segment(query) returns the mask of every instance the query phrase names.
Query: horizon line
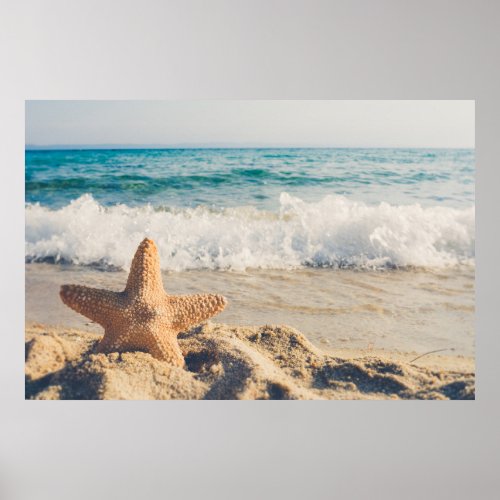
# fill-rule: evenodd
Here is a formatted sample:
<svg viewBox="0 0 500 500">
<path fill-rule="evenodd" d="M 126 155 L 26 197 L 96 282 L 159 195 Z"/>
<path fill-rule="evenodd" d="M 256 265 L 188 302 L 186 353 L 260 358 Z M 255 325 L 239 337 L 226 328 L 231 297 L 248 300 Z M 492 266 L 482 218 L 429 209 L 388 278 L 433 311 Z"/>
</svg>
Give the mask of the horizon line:
<svg viewBox="0 0 500 500">
<path fill-rule="evenodd" d="M 150 144 L 111 144 L 52 144 L 48 145 L 32 144 L 25 144 L 25 151 L 62 150 L 102 150 L 119 149 L 124 150 L 165 149 L 163 150 L 176 149 L 468 149 L 475 150 L 475 146 L 413 146 L 397 145 L 370 146 L 362 145 L 355 146 L 311 145 L 287 145 L 279 144 L 275 145 L 263 144 L 232 144 L 218 143 L 210 144 L 201 143 L 161 144 L 152 143 Z"/>
</svg>

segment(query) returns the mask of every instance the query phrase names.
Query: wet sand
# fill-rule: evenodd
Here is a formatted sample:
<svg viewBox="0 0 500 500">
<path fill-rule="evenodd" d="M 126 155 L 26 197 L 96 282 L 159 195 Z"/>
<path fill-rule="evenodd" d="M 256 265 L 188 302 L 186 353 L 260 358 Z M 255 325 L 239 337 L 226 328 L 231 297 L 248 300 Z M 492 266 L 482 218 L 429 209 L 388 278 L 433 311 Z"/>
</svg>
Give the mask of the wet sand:
<svg viewBox="0 0 500 500">
<path fill-rule="evenodd" d="M 306 399 L 475 399 L 474 358 L 459 355 L 445 356 L 433 353 L 420 357 L 421 353 L 366 349 L 330 349 L 326 351 L 315 346 L 299 331 L 287 326 L 234 326 L 209 322 L 179 336 L 179 343 L 186 361 L 185 368 L 174 367 L 141 352 L 128 353 L 94 354 L 93 350 L 102 334 L 65 327 L 55 327 L 29 322 L 26 326 L 26 399 L 132 399 L 137 400 L 162 399 Z"/>
<path fill-rule="evenodd" d="M 224 295 L 229 301 L 228 307 L 216 318 L 218 322 L 235 325 L 287 324 L 299 330 L 318 348 L 338 347 L 360 349 L 369 348 L 423 353 L 438 349 L 447 349 L 442 353 L 474 357 L 475 351 L 475 334 L 474 321 L 475 297 L 474 268 L 466 267 L 459 269 L 431 270 L 427 269 L 374 271 L 363 270 L 307 268 L 291 270 L 250 270 L 246 272 L 208 271 L 162 272 L 166 292 L 177 295 L 214 292 Z M 118 291 L 124 290 L 128 272 L 103 270 L 82 266 L 39 264 L 26 264 L 26 320 L 49 325 L 69 327 L 100 334 L 102 329 L 66 307 L 58 297 L 61 284 L 72 283 Z"/>
</svg>

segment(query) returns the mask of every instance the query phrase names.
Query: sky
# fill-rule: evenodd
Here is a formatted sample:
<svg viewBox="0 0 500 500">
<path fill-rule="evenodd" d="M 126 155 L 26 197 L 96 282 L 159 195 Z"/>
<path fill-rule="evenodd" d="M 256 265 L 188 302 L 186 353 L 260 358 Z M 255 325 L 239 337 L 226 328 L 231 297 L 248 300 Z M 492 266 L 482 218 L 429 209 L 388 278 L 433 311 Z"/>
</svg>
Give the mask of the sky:
<svg viewBox="0 0 500 500">
<path fill-rule="evenodd" d="M 136 147 L 140 146 L 213 147 L 404 147 L 475 148 L 475 108 L 473 100 L 342 101 L 260 100 L 235 101 L 225 100 L 191 101 L 75 101 L 26 101 L 26 119 L 25 126 L 27 147 L 72 146 L 109 146 Z"/>
</svg>

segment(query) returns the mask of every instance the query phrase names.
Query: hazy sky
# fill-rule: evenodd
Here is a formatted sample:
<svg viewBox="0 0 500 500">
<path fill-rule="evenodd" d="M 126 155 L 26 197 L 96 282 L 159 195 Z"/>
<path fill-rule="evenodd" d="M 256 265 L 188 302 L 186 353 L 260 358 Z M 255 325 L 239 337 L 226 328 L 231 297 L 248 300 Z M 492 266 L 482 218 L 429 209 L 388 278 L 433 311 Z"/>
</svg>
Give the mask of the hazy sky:
<svg viewBox="0 0 500 500">
<path fill-rule="evenodd" d="M 209 101 L 26 101 L 26 145 L 153 145 L 253 146 L 414 147 L 475 147 L 474 101 L 234 101 L 213 100 Z"/>
</svg>

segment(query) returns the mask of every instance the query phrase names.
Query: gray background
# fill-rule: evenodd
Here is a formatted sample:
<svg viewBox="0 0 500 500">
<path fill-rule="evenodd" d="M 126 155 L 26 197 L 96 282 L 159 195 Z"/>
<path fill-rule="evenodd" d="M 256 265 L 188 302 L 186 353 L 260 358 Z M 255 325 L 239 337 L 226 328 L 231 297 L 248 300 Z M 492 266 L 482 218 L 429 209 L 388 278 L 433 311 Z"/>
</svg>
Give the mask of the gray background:
<svg viewBox="0 0 500 500">
<path fill-rule="evenodd" d="M 499 279 L 497 177 L 499 130 L 499 1 L 235 1 L 2 1 L 0 16 L 1 90 L 0 139 L 2 247 L 0 374 L 1 378 L 0 445 L 0 498 L 6 500 L 212 498 L 393 498 L 480 499 L 499 498 L 499 344 L 497 283 Z M 84 99 L 199 99 L 203 98 L 332 99 L 476 99 L 477 155 L 477 398 L 475 402 L 28 402 L 23 400 L 24 233 L 23 197 L 24 99 Z"/>
</svg>

